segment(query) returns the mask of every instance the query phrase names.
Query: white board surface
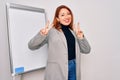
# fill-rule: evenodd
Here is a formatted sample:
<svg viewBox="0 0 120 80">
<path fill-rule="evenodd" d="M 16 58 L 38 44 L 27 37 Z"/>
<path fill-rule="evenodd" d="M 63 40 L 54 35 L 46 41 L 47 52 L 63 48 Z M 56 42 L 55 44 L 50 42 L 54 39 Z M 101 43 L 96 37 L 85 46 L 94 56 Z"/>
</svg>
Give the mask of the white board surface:
<svg viewBox="0 0 120 80">
<path fill-rule="evenodd" d="M 31 71 L 38 69 L 43 68 L 46 66 L 47 54 L 47 45 L 46 45 L 41 48 L 37 50 L 33 51 L 28 48 L 28 43 L 32 37 L 36 35 L 39 31 L 39 30 L 45 26 L 46 18 L 45 10 L 40 8 L 30 7 L 31 6 L 26 6 L 15 4 L 11 4 L 7 5 L 7 12 L 8 18 L 7 16 L 8 22 L 8 33 L 10 48 L 10 54 L 11 70 L 12 74 L 14 75 Z"/>
</svg>

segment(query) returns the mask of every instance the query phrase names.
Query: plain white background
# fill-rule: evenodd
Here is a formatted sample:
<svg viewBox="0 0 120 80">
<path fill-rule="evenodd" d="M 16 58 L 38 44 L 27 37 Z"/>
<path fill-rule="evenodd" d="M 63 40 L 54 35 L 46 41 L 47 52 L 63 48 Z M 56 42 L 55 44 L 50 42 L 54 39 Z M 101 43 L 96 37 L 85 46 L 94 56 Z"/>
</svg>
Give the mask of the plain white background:
<svg viewBox="0 0 120 80">
<path fill-rule="evenodd" d="M 6 2 L 21 4 L 35 7 L 42 8 L 46 9 L 48 19 L 52 22 L 54 14 L 56 7 L 62 4 L 64 4 L 70 7 L 73 12 L 75 20 L 75 24 L 76 23 L 79 21 L 81 24 L 81 28 L 84 32 L 90 44 L 92 49 L 90 54 L 86 55 L 82 55 L 81 63 L 82 65 L 81 72 L 82 70 L 82 80 L 120 80 L 120 61 L 119 63 L 120 57 L 120 36 L 119 38 L 120 30 L 120 22 L 119 24 L 120 18 L 120 4 L 119 6 L 120 1 L 118 0 L 0 0 L 0 60 L 0 80 L 12 80 L 12 77 L 10 72 L 9 57 L 7 31 L 6 12 L 6 7 L 5 9 Z M 22 80 L 45 80 L 43 79 L 44 75 L 44 69 L 36 71 L 24 74 L 23 73 Z"/>
</svg>

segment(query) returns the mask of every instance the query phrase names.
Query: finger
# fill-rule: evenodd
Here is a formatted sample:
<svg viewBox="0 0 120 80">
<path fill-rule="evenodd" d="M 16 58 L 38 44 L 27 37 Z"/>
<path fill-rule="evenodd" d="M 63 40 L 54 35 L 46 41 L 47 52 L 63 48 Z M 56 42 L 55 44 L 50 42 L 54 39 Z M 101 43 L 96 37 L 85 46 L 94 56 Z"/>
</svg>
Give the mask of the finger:
<svg viewBox="0 0 120 80">
<path fill-rule="evenodd" d="M 76 33 L 76 26 L 77 25 L 73 24 L 73 29 Z"/>
<path fill-rule="evenodd" d="M 45 27 L 42 32 L 45 33 L 46 31 Z"/>
<path fill-rule="evenodd" d="M 49 19 L 46 24 L 45 28 L 48 28 L 49 26 Z"/>
<path fill-rule="evenodd" d="M 42 29 L 41 28 L 40 33 L 44 34 L 45 30 L 46 29 Z"/>
<path fill-rule="evenodd" d="M 78 31 L 82 30 L 80 28 L 80 23 L 78 21 L 77 26 Z"/>
<path fill-rule="evenodd" d="M 78 31 L 78 23 L 75 27 L 76 31 L 77 34 Z"/>
<path fill-rule="evenodd" d="M 52 28 L 54 24 L 50 24 L 48 28 L 49 29 L 51 29 Z"/>
<path fill-rule="evenodd" d="M 78 30 L 79 33 L 83 34 L 83 32 L 80 27 L 80 24 L 79 21 L 77 25 L 79 26 L 77 26 Z"/>
</svg>

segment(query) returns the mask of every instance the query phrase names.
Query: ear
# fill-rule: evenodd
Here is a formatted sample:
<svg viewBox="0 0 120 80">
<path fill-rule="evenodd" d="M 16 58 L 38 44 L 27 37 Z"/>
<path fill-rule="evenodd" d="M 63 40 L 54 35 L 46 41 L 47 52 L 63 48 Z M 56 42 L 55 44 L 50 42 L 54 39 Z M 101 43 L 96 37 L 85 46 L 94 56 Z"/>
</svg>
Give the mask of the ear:
<svg viewBox="0 0 120 80">
<path fill-rule="evenodd" d="M 56 18 L 58 22 L 59 22 L 59 18 Z"/>
</svg>

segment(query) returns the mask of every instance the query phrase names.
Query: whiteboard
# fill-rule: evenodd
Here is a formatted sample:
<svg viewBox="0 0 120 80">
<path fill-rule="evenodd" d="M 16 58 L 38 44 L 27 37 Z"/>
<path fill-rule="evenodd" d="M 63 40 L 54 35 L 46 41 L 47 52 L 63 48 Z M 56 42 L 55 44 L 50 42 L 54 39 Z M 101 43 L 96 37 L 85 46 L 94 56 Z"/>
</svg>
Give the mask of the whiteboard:
<svg viewBox="0 0 120 80">
<path fill-rule="evenodd" d="M 46 14 L 44 9 L 32 7 L 23 5 L 15 4 L 7 4 L 7 15 L 8 27 L 9 49 L 10 57 L 11 69 L 12 75 L 20 74 L 23 73 L 35 70 L 42 68 L 44 68 L 46 66 L 47 58 L 47 45 L 44 46 L 39 49 L 33 51 L 28 48 L 28 43 L 33 36 L 34 36 L 38 33 L 41 28 L 45 26 L 46 20 Z"/>
</svg>

